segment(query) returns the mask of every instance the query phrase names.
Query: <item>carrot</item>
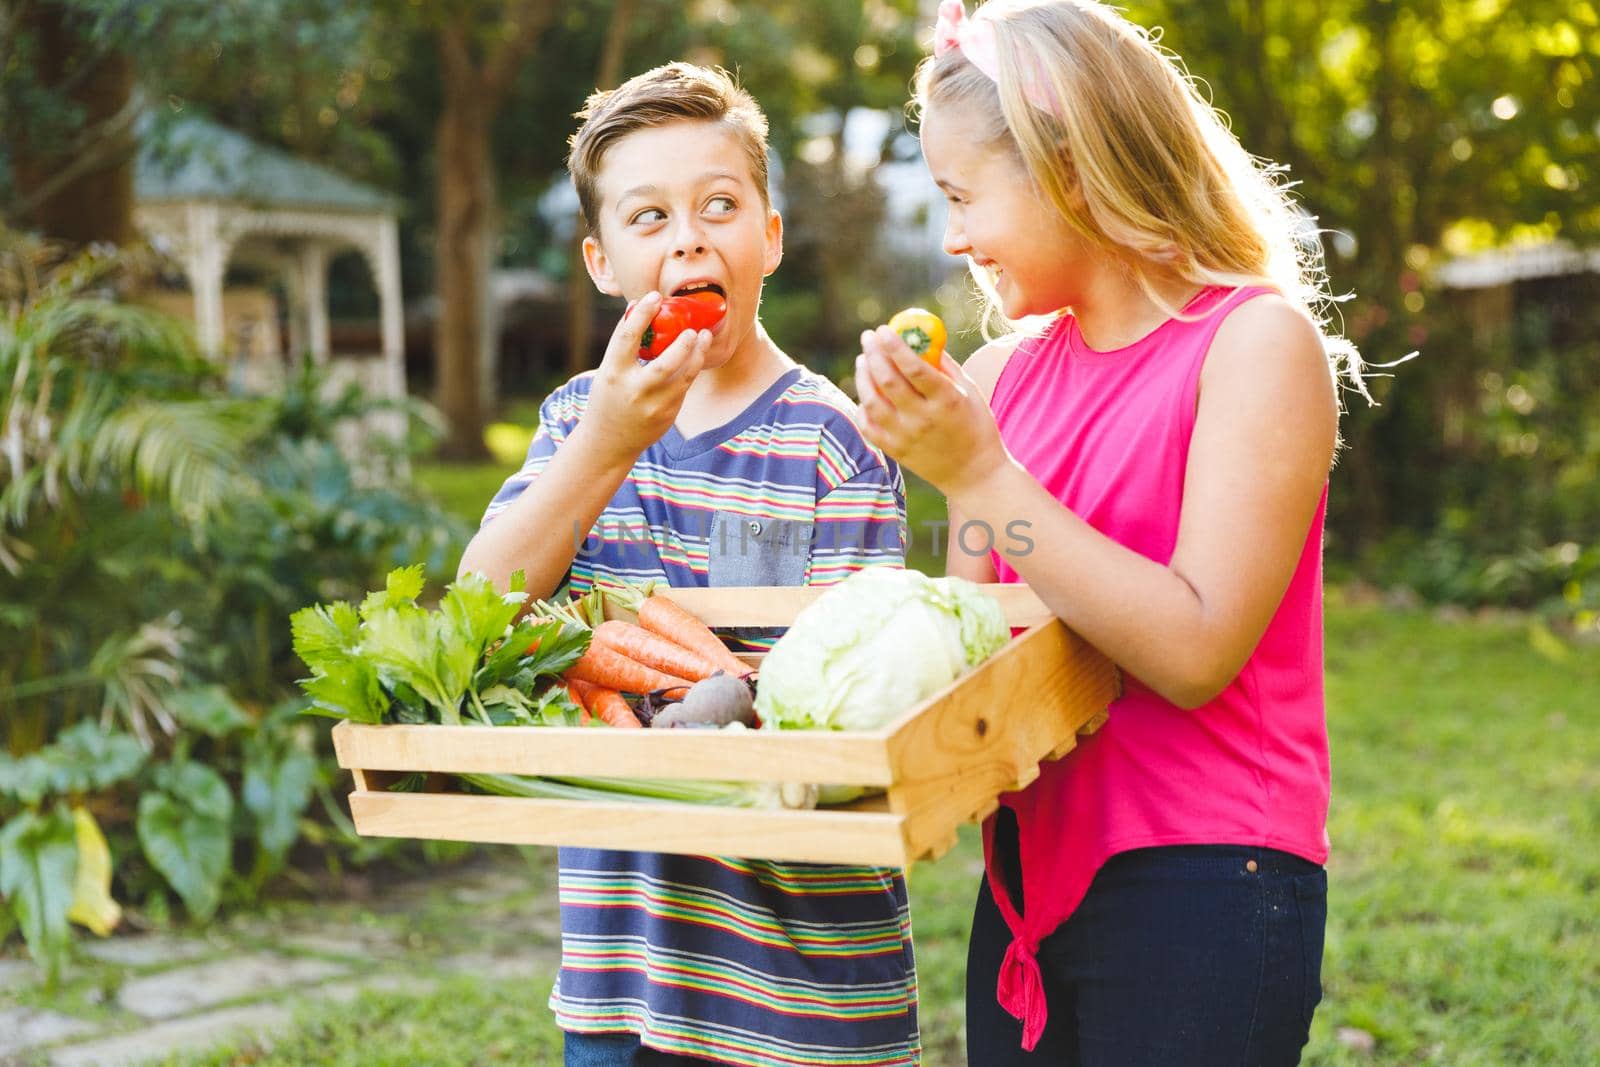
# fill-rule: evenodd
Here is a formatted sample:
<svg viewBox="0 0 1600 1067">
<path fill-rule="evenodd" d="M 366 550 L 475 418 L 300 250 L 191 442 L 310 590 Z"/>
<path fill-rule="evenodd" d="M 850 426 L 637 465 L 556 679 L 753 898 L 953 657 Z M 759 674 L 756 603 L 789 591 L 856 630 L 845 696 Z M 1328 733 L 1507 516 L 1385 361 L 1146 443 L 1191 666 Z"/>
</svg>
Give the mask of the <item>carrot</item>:
<svg viewBox="0 0 1600 1067">
<path fill-rule="evenodd" d="M 580 722 L 586 724 L 591 720 L 591 714 L 589 708 L 591 700 L 590 692 L 594 688 L 588 683 L 573 679 L 567 681 L 567 689 L 569 697 L 578 708 L 580 712 Z"/>
<path fill-rule="evenodd" d="M 714 674 L 719 668 L 700 654 L 641 626 L 619 620 L 610 620 L 594 628 L 592 640 L 609 647 L 635 661 L 666 673 L 697 682 Z"/>
<path fill-rule="evenodd" d="M 667 674 L 639 663 L 605 645 L 592 642 L 581 658 L 564 673 L 566 680 L 575 679 L 603 687 L 641 694 L 659 689 L 691 685 L 686 679 Z"/>
<path fill-rule="evenodd" d="M 743 677 L 755 673 L 755 669 L 738 659 L 704 623 L 676 603 L 664 596 L 643 597 L 636 614 L 642 627 L 700 655 L 716 669 L 721 669 L 736 677 Z"/>
<path fill-rule="evenodd" d="M 613 727 L 622 728 L 639 728 L 643 725 L 618 691 L 614 689 L 596 686 L 592 691 L 592 702 L 595 713 L 602 721 Z"/>
</svg>

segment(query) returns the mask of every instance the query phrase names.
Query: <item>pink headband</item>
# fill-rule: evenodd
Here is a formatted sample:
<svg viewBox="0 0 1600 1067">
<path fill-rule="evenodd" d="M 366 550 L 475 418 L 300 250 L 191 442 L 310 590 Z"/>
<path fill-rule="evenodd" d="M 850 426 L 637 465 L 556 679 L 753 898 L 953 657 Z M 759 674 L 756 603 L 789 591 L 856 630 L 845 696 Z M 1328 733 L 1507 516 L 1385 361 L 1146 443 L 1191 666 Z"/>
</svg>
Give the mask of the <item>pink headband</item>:
<svg viewBox="0 0 1600 1067">
<path fill-rule="evenodd" d="M 985 17 L 984 8 L 979 8 L 970 21 L 966 16 L 962 0 L 943 0 L 939 5 L 933 43 L 935 56 L 940 57 L 956 49 L 983 74 L 998 85 L 1000 68 L 993 21 Z M 1041 112 L 1060 118 L 1047 81 L 1036 68 L 1022 83 L 1023 94 Z"/>
</svg>

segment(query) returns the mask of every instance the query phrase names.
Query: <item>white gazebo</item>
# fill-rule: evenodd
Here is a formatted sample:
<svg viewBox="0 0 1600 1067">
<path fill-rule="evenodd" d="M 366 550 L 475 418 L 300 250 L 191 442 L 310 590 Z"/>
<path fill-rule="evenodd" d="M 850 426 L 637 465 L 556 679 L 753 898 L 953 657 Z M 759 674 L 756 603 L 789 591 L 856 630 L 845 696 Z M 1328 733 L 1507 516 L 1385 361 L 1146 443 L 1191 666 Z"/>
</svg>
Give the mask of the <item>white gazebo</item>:
<svg viewBox="0 0 1600 1067">
<path fill-rule="evenodd" d="M 358 252 L 368 265 L 380 303 L 381 356 L 367 368 L 351 367 L 337 377 L 357 379 L 372 392 L 397 399 L 406 396 L 402 307 L 395 198 L 201 118 L 188 116 L 148 123 L 141 138 L 135 183 L 135 223 L 141 231 L 175 256 L 187 277 L 192 295 L 196 335 L 201 348 L 214 359 L 226 357 L 223 281 L 229 263 L 237 261 L 282 274 L 289 297 L 290 354 L 326 365 L 331 359 L 326 275 L 331 256 L 346 249 Z"/>
</svg>

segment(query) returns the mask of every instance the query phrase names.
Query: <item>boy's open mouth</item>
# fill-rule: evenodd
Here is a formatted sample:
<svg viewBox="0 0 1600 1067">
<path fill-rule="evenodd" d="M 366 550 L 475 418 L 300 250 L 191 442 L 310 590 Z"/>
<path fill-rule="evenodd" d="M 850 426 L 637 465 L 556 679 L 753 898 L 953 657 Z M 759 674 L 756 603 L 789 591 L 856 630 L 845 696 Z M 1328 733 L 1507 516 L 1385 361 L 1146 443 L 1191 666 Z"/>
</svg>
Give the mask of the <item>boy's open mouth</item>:
<svg viewBox="0 0 1600 1067">
<path fill-rule="evenodd" d="M 671 295 L 676 296 L 681 296 L 703 291 L 711 291 L 726 299 L 726 293 L 722 286 L 713 282 L 694 282 L 681 287 L 673 291 Z"/>
</svg>

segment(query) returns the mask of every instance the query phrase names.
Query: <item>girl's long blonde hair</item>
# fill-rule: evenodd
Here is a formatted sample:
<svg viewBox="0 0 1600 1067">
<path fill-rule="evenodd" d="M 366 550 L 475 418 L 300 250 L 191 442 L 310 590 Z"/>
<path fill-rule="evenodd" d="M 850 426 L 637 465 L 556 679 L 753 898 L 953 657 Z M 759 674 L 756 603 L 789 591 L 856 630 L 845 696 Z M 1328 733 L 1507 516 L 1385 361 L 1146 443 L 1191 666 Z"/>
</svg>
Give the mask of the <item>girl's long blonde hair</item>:
<svg viewBox="0 0 1600 1067">
<path fill-rule="evenodd" d="M 1248 155 L 1181 65 L 1150 33 L 1096 0 L 989 0 L 982 17 L 992 23 L 1000 69 L 996 83 L 956 49 L 923 61 L 917 73 L 915 107 L 955 103 L 987 124 L 990 144 L 1016 151 L 1035 184 L 1073 228 L 1128 268 L 1148 296 L 1174 318 L 1183 314 L 1156 291 L 1159 274 L 1206 286 L 1268 286 L 1307 312 L 1322 332 L 1333 371 L 1365 395 L 1361 358 L 1352 344 L 1328 328 L 1333 308 L 1316 223 L 1291 202 L 1281 171 Z M 1045 94 L 1049 113 L 1029 101 Z"/>
</svg>

